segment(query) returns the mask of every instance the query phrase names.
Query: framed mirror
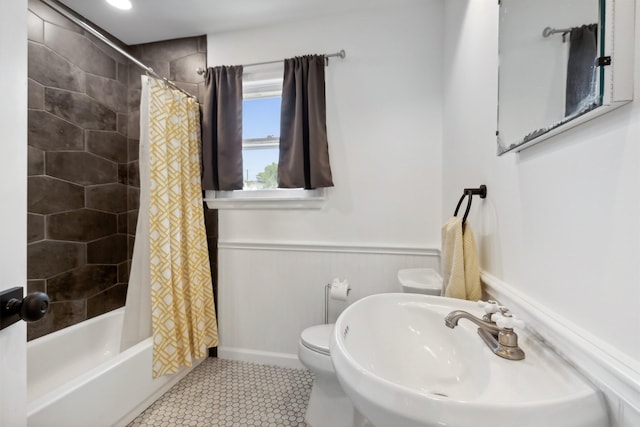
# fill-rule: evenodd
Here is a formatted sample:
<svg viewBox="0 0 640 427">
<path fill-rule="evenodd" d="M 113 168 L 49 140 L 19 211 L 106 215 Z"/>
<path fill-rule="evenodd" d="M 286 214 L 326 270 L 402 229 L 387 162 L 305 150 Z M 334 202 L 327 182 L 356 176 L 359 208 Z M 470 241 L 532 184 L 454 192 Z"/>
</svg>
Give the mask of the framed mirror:
<svg viewBox="0 0 640 427">
<path fill-rule="evenodd" d="M 499 81 L 497 142 L 499 155 L 513 151 L 519 151 L 630 102 L 633 97 L 633 54 L 635 11 L 635 0 L 500 0 L 499 15 Z"/>
</svg>

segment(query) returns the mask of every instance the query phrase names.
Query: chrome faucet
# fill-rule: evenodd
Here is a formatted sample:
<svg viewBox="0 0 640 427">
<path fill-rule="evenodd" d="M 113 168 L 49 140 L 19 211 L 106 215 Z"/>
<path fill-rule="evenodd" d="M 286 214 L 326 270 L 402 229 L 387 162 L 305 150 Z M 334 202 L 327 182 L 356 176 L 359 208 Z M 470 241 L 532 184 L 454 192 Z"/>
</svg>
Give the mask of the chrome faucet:
<svg viewBox="0 0 640 427">
<path fill-rule="evenodd" d="M 465 311 L 459 310 L 452 311 L 445 318 L 445 325 L 452 329 L 457 326 L 460 319 L 467 319 L 478 326 L 477 332 L 490 349 L 498 356 L 511 360 L 522 360 L 525 356 L 524 352 L 518 345 L 518 337 L 512 328 L 515 326 L 524 326 L 523 322 L 511 315 L 506 308 L 500 308 L 501 313 L 489 314 L 490 321 L 483 320 Z"/>
<path fill-rule="evenodd" d="M 453 329 L 457 326 L 460 319 L 465 319 L 469 320 L 480 328 L 486 330 L 496 336 L 499 334 L 500 330 L 495 323 L 491 323 L 487 321 L 481 319 L 465 311 L 461 310 L 456 310 L 449 313 L 445 318 L 445 322 L 446 326 Z"/>
</svg>

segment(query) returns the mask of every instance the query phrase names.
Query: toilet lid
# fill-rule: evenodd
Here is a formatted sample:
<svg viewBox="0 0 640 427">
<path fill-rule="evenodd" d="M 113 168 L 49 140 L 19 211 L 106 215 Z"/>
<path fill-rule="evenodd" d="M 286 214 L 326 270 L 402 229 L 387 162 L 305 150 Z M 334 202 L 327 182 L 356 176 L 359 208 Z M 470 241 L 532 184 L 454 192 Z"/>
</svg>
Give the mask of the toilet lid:
<svg viewBox="0 0 640 427">
<path fill-rule="evenodd" d="M 302 331 L 300 339 L 304 346 L 312 350 L 329 356 L 329 343 L 331 331 L 333 330 L 334 324 L 324 324 L 322 325 L 312 326 Z"/>
</svg>

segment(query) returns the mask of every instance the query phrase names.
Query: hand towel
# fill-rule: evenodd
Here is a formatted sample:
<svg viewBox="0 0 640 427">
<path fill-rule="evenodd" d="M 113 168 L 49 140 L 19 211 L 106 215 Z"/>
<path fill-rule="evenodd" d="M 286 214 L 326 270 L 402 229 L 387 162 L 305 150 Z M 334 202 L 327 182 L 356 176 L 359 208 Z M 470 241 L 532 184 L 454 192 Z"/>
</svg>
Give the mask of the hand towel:
<svg viewBox="0 0 640 427">
<path fill-rule="evenodd" d="M 481 296 L 480 275 L 474 234 L 468 222 L 463 228 L 461 218 L 453 217 L 442 226 L 442 263 L 444 295 L 448 297 L 471 300 L 478 300 Z"/>
</svg>

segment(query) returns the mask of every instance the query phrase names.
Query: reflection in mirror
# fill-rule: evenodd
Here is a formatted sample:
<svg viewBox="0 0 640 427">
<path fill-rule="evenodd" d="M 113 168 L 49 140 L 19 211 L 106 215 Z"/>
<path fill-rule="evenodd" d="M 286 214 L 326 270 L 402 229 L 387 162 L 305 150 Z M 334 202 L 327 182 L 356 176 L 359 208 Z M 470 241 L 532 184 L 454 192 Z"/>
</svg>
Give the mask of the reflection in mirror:
<svg viewBox="0 0 640 427">
<path fill-rule="evenodd" d="M 598 54 L 597 50 L 598 42 L 598 25 L 595 23 L 563 30 L 548 29 L 546 33 L 562 32 L 563 43 L 569 43 L 567 59 L 565 95 L 565 117 L 581 114 L 601 104 L 601 93 L 597 90 L 596 77 Z"/>
<path fill-rule="evenodd" d="M 604 55 L 604 38 L 603 27 L 599 24 L 604 21 L 604 0 L 502 0 L 500 6 L 499 31 L 499 106 L 498 129 L 499 153 L 505 152 L 527 143 L 564 124 L 602 105 L 603 97 L 603 66 L 598 65 L 598 59 Z"/>
</svg>

